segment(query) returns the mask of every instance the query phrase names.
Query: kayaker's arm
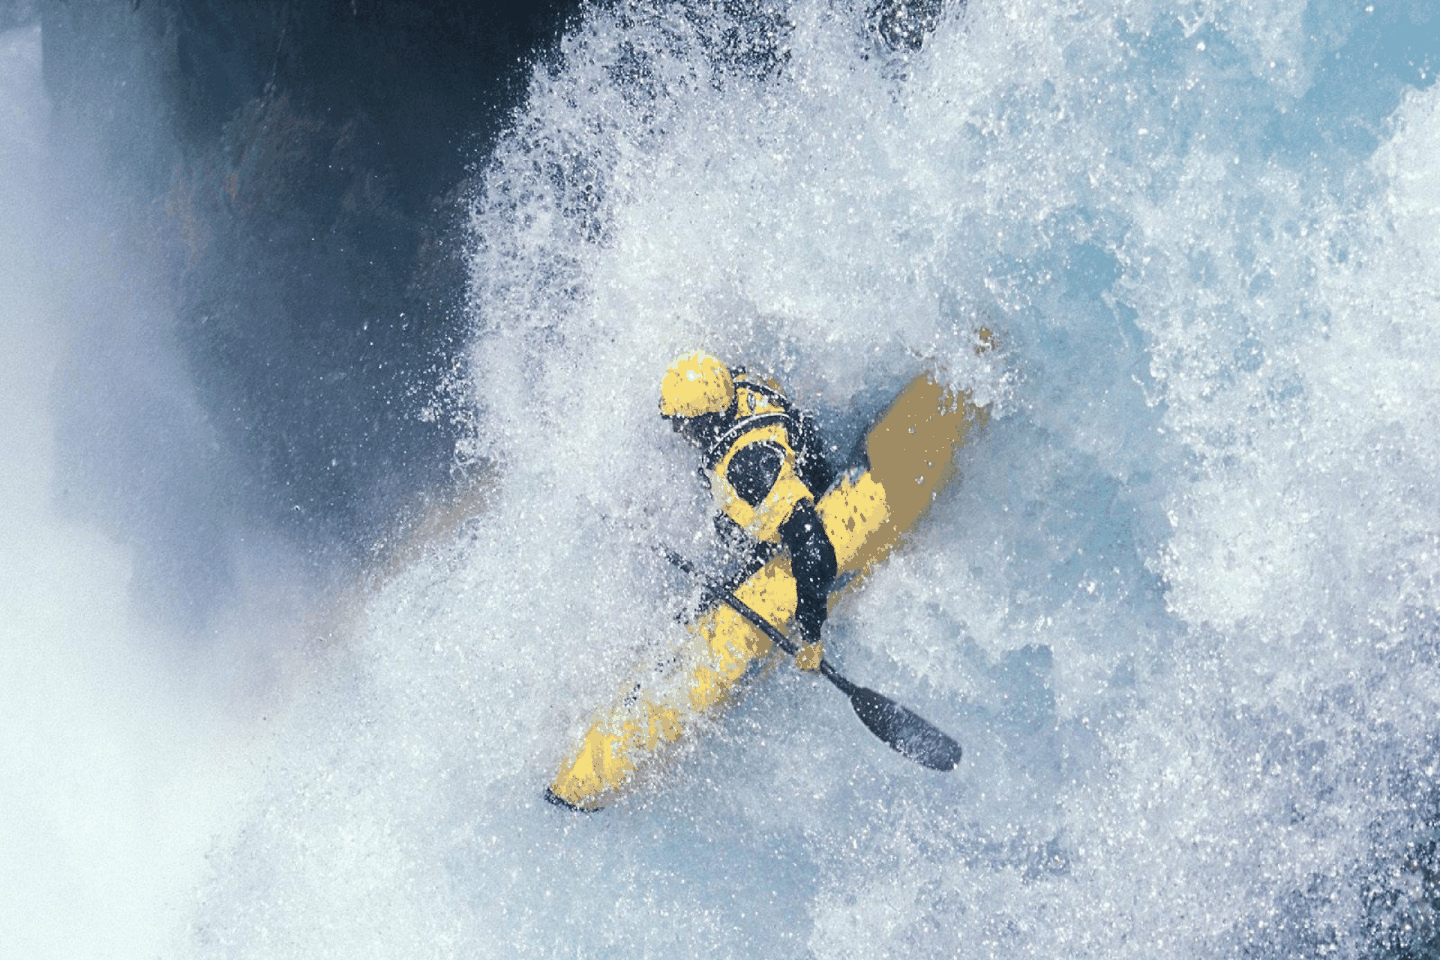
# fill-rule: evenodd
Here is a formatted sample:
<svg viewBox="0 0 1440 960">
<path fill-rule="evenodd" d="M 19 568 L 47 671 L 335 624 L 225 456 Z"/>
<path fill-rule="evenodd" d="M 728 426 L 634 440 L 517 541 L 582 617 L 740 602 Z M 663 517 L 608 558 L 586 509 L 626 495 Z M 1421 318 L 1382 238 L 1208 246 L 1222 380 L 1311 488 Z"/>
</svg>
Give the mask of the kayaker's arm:
<svg viewBox="0 0 1440 960">
<path fill-rule="evenodd" d="M 781 539 L 789 554 L 797 592 L 796 631 L 805 648 L 797 658 L 797 664 L 805 669 L 816 669 L 823 649 L 820 645 L 822 627 L 828 614 L 828 592 L 837 572 L 836 555 L 813 501 L 806 499 L 797 504 L 788 520 L 780 528 Z"/>
<path fill-rule="evenodd" d="M 805 669 L 816 669 L 823 649 L 820 645 L 821 629 L 828 613 L 828 591 L 837 572 L 836 555 L 811 496 L 807 496 L 795 503 L 778 531 L 781 542 L 790 555 L 797 591 L 796 627 L 804 648 L 796 663 Z M 735 453 L 726 472 L 727 479 L 742 499 L 753 507 L 768 496 L 782 470 L 784 451 L 778 444 L 763 441 L 748 445 Z"/>
</svg>

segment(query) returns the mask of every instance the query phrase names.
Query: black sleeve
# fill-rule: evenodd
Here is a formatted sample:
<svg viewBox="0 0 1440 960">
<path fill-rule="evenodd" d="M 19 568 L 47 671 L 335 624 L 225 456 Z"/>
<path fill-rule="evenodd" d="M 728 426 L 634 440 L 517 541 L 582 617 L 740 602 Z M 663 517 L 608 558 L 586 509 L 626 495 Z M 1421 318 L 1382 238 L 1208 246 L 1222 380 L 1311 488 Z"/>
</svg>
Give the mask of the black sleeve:
<svg viewBox="0 0 1440 960">
<path fill-rule="evenodd" d="M 779 475 L 784 462 L 784 454 L 780 447 L 771 441 L 756 441 L 742 448 L 732 456 L 725 472 L 727 480 L 747 504 L 754 506 L 760 503 L 769 493 Z"/>
<path fill-rule="evenodd" d="M 836 554 L 813 502 L 807 499 L 796 506 L 790 517 L 780 529 L 781 540 L 790 555 L 792 571 L 796 581 L 798 599 L 796 621 L 801 639 L 808 644 L 819 640 L 821 628 L 828 614 L 828 592 L 837 572 Z"/>
</svg>

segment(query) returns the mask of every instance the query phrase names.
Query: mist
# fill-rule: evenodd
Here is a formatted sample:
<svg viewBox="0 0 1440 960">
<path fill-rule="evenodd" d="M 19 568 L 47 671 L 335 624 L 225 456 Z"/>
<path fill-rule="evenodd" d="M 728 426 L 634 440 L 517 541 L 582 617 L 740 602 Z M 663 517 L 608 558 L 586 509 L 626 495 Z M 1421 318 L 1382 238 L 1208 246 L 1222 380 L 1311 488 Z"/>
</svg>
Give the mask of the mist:
<svg viewBox="0 0 1440 960">
<path fill-rule="evenodd" d="M 275 760 L 274 739 L 333 647 L 342 646 L 356 597 L 452 482 L 458 411 L 442 391 L 464 283 L 458 244 L 442 238 L 464 214 L 453 198 L 509 96 L 504 79 L 562 5 L 488 6 L 467 20 L 432 3 L 360 19 L 349 9 L 256 2 L 247 7 L 100 1 L 2 5 L 0 19 L 0 295 L 5 445 L 0 700 L 5 721 L 0 740 L 0 937 L 16 955 L 137 957 L 171 953 L 186 941 L 198 892 L 213 875 L 208 859 L 252 814 Z M 399 24 L 414 28 L 411 48 L 385 32 Z"/>
<path fill-rule="evenodd" d="M 4 396 L 0 417 L 5 457 L 0 569 L 0 698 L 5 718 L 0 736 L 0 937 L 17 957 L 133 957 L 154 955 L 175 938 L 215 837 L 234 823 L 236 790 L 253 773 L 254 743 L 275 688 L 275 658 L 295 648 L 312 594 L 295 576 L 295 557 L 233 504 L 232 477 L 218 459 L 168 333 L 166 291 L 98 170 L 77 145 L 57 144 L 41 75 L 41 31 L 33 25 L 0 34 L 0 298 Z"/>
</svg>

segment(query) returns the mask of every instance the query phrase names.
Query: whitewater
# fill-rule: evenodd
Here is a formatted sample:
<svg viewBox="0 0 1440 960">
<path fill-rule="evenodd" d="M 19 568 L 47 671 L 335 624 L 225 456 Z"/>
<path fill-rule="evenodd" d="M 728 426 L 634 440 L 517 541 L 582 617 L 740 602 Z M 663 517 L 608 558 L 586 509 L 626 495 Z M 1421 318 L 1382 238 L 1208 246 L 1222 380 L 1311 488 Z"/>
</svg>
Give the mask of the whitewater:
<svg viewBox="0 0 1440 960">
<path fill-rule="evenodd" d="M 126 598 L 127 552 L 55 508 L 47 407 L 90 386 L 61 376 L 75 277 L 8 255 L 5 435 L 26 468 L 8 474 L 3 769 L 4 825 L 6 924 L 34 956 L 235 957 L 596 957 L 1036 958 L 1394 957 L 1435 944 L 1440 682 L 1440 101 L 1430 72 L 1440 39 L 1426 3 L 979 0 L 946 10 L 918 50 L 879 40 L 867 4 L 678 3 L 591 7 L 532 74 L 527 97 L 469 193 L 469 341 L 426 412 L 473 424 L 456 453 L 454 501 L 355 583 L 298 594 L 265 530 L 246 531 L 265 551 L 202 653 L 137 619 Z M 655 552 L 658 543 L 713 562 L 711 507 L 691 452 L 656 415 L 658 382 L 671 358 L 697 348 L 775 376 L 817 419 L 840 460 L 900 385 L 933 367 L 995 412 L 919 532 L 830 617 L 827 653 L 846 675 L 903 701 L 965 744 L 965 760 L 949 775 L 920 769 L 872 738 L 836 691 L 783 665 L 763 676 L 646 791 L 594 816 L 549 807 L 540 794 L 587 726 L 649 657 L 680 643 L 693 588 Z M 35 29 L 5 34 L 4 203 L 36 220 L 46 121 Z M 7 225 L 6 251 L 24 251 L 33 231 Z M 975 355 L 978 328 L 993 330 L 999 350 Z M 86 250 L 99 240 L 73 227 L 63 243 Z"/>
</svg>

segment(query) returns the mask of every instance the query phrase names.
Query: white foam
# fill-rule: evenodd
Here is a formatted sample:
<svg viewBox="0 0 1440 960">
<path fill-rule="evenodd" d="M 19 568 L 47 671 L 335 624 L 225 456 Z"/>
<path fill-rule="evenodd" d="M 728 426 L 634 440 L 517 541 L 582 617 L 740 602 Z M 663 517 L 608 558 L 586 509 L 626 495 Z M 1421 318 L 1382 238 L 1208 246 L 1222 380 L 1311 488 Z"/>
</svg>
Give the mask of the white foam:
<svg viewBox="0 0 1440 960">
<path fill-rule="evenodd" d="M 1409 93 L 1374 158 L 1293 150 L 1284 133 L 1334 48 L 1361 22 L 1338 10 L 1315 40 L 1292 3 L 1070 6 L 1015 1 L 950 12 L 921 54 L 887 53 L 845 4 L 796 9 L 774 69 L 716 61 L 730 26 L 713 5 L 590 11 L 552 71 L 542 68 L 474 203 L 472 394 L 481 415 L 473 449 L 495 465 L 485 511 L 371 596 L 330 684 L 291 727 L 287 759 L 244 838 L 227 853 L 196 924 L 200 955 L 733 956 L 822 957 L 1360 955 L 1405 918 L 1403 852 L 1433 801 L 1434 632 L 1435 424 L 1434 91 Z M 678 641 L 684 586 L 650 551 L 657 541 L 702 554 L 709 530 L 693 456 L 654 417 L 656 384 L 671 357 L 696 347 L 775 372 L 844 446 L 909 375 L 937 360 L 1002 414 L 962 459 L 963 486 L 939 502 L 922 532 L 830 621 L 831 651 L 847 673 L 910 704 L 964 741 L 968 757 L 955 775 L 925 773 L 875 742 L 835 692 L 782 669 L 766 679 L 651 792 L 593 818 L 568 817 L 538 795 L 588 719 L 650 654 Z M 983 322 L 1001 337 L 1000 355 L 975 359 L 972 330 Z M 1372 906 L 1376 885 L 1401 897 L 1388 913 Z"/>
</svg>

